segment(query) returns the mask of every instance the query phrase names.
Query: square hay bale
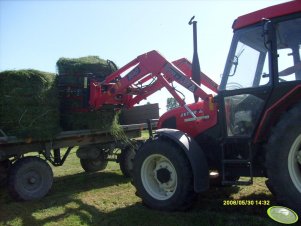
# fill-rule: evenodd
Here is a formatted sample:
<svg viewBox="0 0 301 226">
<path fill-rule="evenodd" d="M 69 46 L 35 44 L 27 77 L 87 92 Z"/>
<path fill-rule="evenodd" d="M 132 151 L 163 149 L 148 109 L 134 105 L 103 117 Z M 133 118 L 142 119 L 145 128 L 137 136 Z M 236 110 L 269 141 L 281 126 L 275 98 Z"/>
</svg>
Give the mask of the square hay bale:
<svg viewBox="0 0 301 226">
<path fill-rule="evenodd" d="M 56 83 L 56 76 L 53 74 L 35 70 L 12 70 L 0 72 L 0 127 L 7 135 L 16 136 L 20 138 L 31 138 L 40 140 L 47 139 L 51 139 L 60 131 L 59 120 L 59 105 L 57 88 Z"/>
<path fill-rule="evenodd" d="M 112 111 L 92 111 L 90 112 L 74 112 L 62 113 L 61 116 L 61 124 L 65 131 L 66 130 L 76 130 L 89 129 L 93 129 L 110 130 L 111 127 L 114 121 L 116 112 Z"/>
<path fill-rule="evenodd" d="M 66 76 L 70 77 L 68 79 L 72 80 L 72 77 L 77 76 L 83 77 L 85 75 L 92 75 L 96 77 L 104 79 L 107 76 L 112 73 L 113 70 L 106 60 L 102 59 L 97 56 L 85 56 L 87 57 L 73 58 L 65 58 L 63 57 L 58 60 L 56 65 L 57 65 L 58 72 L 60 76 Z"/>
<path fill-rule="evenodd" d="M 84 98 L 83 82 L 85 77 L 96 79 L 102 81 L 115 70 L 106 61 L 94 56 L 89 56 L 76 59 L 60 58 L 57 64 L 59 73 L 58 77 L 53 74 L 31 69 L 27 70 L 13 70 L 0 72 L 0 127 L 7 135 L 25 139 L 30 138 L 37 140 L 47 140 L 52 139 L 62 130 L 101 129 L 110 131 L 116 137 L 122 133 L 118 121 L 118 115 L 113 109 L 109 110 L 93 111 L 83 104 Z"/>
<path fill-rule="evenodd" d="M 102 59 L 97 56 L 85 56 L 87 57 L 73 58 L 60 58 L 56 63 L 59 75 L 58 78 L 60 101 L 61 125 L 64 130 L 95 129 L 109 130 L 116 121 L 115 119 L 116 113 L 114 110 L 108 110 L 92 111 L 88 106 L 84 104 L 85 98 L 89 95 L 85 89 L 85 79 L 93 79 L 99 82 L 102 81 L 116 69 L 113 65 Z"/>
</svg>

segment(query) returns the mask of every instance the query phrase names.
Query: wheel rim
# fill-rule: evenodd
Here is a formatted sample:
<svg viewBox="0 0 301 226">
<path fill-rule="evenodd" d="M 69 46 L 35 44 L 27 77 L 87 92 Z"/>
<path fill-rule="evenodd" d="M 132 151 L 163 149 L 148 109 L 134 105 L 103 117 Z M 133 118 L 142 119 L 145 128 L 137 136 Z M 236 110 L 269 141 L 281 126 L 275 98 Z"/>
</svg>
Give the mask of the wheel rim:
<svg viewBox="0 0 301 226">
<path fill-rule="evenodd" d="M 43 179 L 39 172 L 33 169 L 31 169 L 27 171 L 22 175 L 22 183 L 24 190 L 31 192 L 32 192 L 40 188 L 42 184 L 43 180 Z"/>
<path fill-rule="evenodd" d="M 290 176 L 297 190 L 301 193 L 301 133 L 295 140 L 292 146 L 291 146 L 288 158 L 288 167 Z"/>
<path fill-rule="evenodd" d="M 173 165 L 169 159 L 162 155 L 158 154 L 154 154 L 145 159 L 142 165 L 141 172 L 141 177 L 143 185 L 148 194 L 154 198 L 158 200 L 166 200 L 172 197 L 176 191 L 177 185 L 177 173 Z"/>
</svg>

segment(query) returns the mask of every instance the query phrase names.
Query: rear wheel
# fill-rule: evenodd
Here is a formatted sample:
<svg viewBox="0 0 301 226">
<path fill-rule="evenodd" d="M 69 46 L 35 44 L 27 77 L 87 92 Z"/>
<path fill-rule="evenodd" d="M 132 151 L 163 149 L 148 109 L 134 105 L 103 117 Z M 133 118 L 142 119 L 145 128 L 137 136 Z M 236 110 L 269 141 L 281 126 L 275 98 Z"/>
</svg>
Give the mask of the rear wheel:
<svg viewBox="0 0 301 226">
<path fill-rule="evenodd" d="M 277 200 L 298 212 L 301 213 L 301 120 L 300 116 L 301 108 L 301 103 L 283 116 L 281 120 L 273 130 L 273 132 L 267 145 L 266 166 L 269 180 L 268 182 L 269 188 L 274 195 L 275 193 Z"/>
<path fill-rule="evenodd" d="M 39 199 L 43 197 L 47 194 L 51 187 L 53 182 L 53 175 L 51 167 L 49 166 L 47 162 L 37 157 L 25 157 L 20 159 L 15 163 L 13 165 L 10 170 L 8 181 L 8 185 L 9 191 L 13 198 L 20 200 L 34 200 Z"/>
<path fill-rule="evenodd" d="M 193 188 L 193 176 L 190 164 L 187 158 L 183 152 L 179 147 L 168 141 L 161 139 L 149 141 L 144 144 L 136 155 L 134 165 L 134 171 L 133 178 L 138 194 L 146 205 L 152 208 L 160 210 L 182 210 L 190 207 L 195 199 L 196 195 Z"/>
</svg>

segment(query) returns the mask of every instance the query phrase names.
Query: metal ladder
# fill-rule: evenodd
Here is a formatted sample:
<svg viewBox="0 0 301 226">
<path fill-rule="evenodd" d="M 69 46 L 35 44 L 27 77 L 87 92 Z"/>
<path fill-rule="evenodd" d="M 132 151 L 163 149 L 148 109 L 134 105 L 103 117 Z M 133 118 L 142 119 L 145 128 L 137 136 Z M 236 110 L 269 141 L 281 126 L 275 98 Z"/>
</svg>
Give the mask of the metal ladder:
<svg viewBox="0 0 301 226">
<path fill-rule="evenodd" d="M 249 185 L 253 183 L 253 172 L 252 157 L 252 153 L 251 142 L 244 139 L 238 139 L 232 138 L 234 139 L 228 139 L 221 144 L 222 150 L 222 185 Z M 245 177 L 249 177 L 249 180 L 230 180 L 226 178 L 227 172 L 227 165 L 237 165 L 245 167 L 249 169 L 249 175 Z M 247 142 L 247 147 L 248 157 L 243 159 L 230 159 L 226 158 L 225 153 L 228 149 L 226 148 L 230 148 L 237 145 L 245 145 Z"/>
</svg>

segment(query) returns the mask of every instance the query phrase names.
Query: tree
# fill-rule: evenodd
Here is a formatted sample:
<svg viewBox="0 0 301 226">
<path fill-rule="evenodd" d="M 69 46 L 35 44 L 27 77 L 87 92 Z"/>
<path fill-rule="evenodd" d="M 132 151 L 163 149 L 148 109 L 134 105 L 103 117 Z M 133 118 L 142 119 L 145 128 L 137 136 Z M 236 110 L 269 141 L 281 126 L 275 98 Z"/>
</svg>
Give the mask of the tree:
<svg viewBox="0 0 301 226">
<path fill-rule="evenodd" d="M 175 98 L 171 97 L 169 98 L 167 98 L 167 100 L 166 109 L 169 110 L 173 109 L 179 106 L 179 104 L 176 100 Z"/>
</svg>

